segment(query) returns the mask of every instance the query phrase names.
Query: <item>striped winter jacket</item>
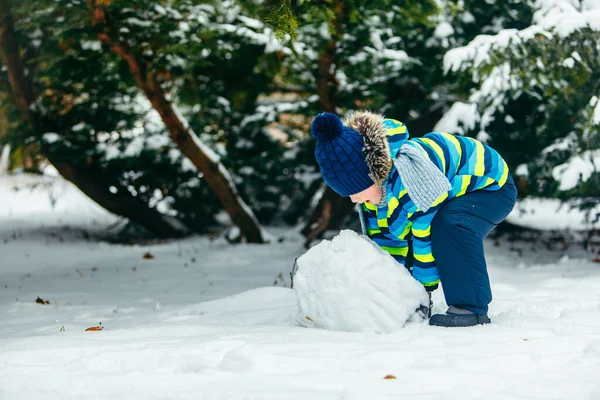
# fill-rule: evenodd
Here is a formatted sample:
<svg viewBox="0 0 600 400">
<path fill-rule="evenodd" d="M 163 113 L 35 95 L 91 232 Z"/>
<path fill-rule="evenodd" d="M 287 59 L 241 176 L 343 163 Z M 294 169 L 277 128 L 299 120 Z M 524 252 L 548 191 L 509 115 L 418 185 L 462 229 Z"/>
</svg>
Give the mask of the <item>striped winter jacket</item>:
<svg viewBox="0 0 600 400">
<path fill-rule="evenodd" d="M 409 139 L 408 129 L 403 123 L 366 111 L 360 111 L 351 115 L 345 124 L 363 135 L 365 155 L 373 180 L 383 188 L 385 201 L 378 205 L 367 203 L 358 205 L 365 233 L 381 247 L 391 254 L 399 263 L 404 264 L 409 249 L 407 240 L 412 240 L 414 258 L 413 277 L 426 286 L 436 286 L 439 282 L 439 277 L 432 251 L 430 233 L 431 223 L 437 211 L 449 200 L 476 190 L 497 190 L 503 186 L 507 179 L 509 171 L 506 163 L 494 149 L 474 139 L 445 133 L 430 133 L 421 138 Z M 440 196 L 426 212 L 419 209 L 410 198 L 392 161 L 403 144 L 413 146 L 423 152 L 446 175 L 452 186 L 451 190 Z"/>
</svg>

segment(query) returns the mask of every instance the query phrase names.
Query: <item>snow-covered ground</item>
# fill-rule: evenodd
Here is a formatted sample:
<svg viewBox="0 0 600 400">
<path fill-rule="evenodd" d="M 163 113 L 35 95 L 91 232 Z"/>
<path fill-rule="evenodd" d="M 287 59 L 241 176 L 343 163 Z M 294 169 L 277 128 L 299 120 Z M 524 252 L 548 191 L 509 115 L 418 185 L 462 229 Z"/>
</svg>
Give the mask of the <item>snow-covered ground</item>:
<svg viewBox="0 0 600 400">
<path fill-rule="evenodd" d="M 520 201 L 507 220 L 516 225 L 527 227 L 544 231 L 549 230 L 570 230 L 575 232 L 593 229 L 600 229 L 600 220 L 594 222 L 596 214 L 600 214 L 600 207 L 597 206 L 589 211 L 591 218 L 586 218 L 585 213 L 580 211 L 575 207 L 569 204 L 563 203 L 557 199 L 542 199 L 529 197 Z"/>
<path fill-rule="evenodd" d="M 413 323 L 393 333 L 381 334 L 331 331 L 302 327 L 295 323 L 298 305 L 287 276 L 295 258 L 303 254 L 302 240 L 294 231 L 270 230 L 274 237 L 283 239 L 268 245 L 229 245 L 224 240 L 198 237 L 172 242 L 131 246 L 100 243 L 94 237 L 119 221 L 89 202 L 70 185 L 61 180 L 22 177 L 0 177 L 0 399 L 265 399 L 577 399 L 600 400 L 600 264 L 592 263 L 581 249 L 572 247 L 563 253 L 544 251 L 522 242 L 487 246 L 494 297 L 490 310 L 492 325 L 458 329 L 430 327 L 425 323 Z M 444 311 L 443 294 L 439 290 L 434 293 L 435 311 Z M 28 187 L 15 193 L 10 187 L 27 183 Z M 85 331 L 102 323 L 103 331 Z M 34 302 L 38 297 L 51 303 L 44 305 Z"/>
</svg>

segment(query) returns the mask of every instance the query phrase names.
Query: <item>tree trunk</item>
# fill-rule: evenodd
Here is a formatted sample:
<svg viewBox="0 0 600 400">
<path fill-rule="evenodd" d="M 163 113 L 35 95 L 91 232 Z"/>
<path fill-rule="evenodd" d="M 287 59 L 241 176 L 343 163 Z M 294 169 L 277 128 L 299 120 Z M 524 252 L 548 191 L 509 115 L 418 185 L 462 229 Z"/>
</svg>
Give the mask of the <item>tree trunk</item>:
<svg viewBox="0 0 600 400">
<path fill-rule="evenodd" d="M 322 50 L 321 54 L 318 61 L 317 75 L 316 79 L 317 93 L 322 110 L 328 112 L 335 113 L 335 107 L 338 87 L 339 83 L 336 78 L 334 69 L 337 63 L 337 53 L 338 39 L 341 37 L 342 21 L 345 9 L 345 0 L 334 1 L 333 10 L 335 17 L 333 25 L 333 32 L 331 32 L 331 37 L 327 42 Z"/>
<path fill-rule="evenodd" d="M 110 47 L 111 51 L 117 55 L 126 62 L 138 86 L 144 93 L 154 108 L 160 115 L 173 141 L 181 151 L 196 167 L 203 174 L 203 178 L 217 196 L 234 224 L 239 227 L 246 240 L 251 243 L 264 243 L 261 227 L 251 210 L 239 195 L 230 174 L 213 151 L 202 143 L 173 105 L 166 97 L 155 74 L 135 51 L 125 44 L 114 38 L 112 28 L 107 20 L 105 12 L 102 6 L 96 4 L 93 9 L 93 23 L 104 27 L 98 34 L 99 41 Z"/>
<path fill-rule="evenodd" d="M 316 83 L 319 102 L 323 111 L 335 113 L 336 100 L 339 83 L 335 77 L 335 67 L 337 63 L 337 50 L 338 40 L 342 33 L 342 22 L 345 10 L 345 1 L 341 0 L 334 3 L 333 8 L 335 19 L 333 26 L 335 31 L 331 33 L 331 38 L 325 45 L 318 61 Z M 349 214 L 354 207 L 349 199 L 341 197 L 331 189 L 327 187 L 317 205 L 312 211 L 307 223 L 302 231 L 307 238 L 307 243 L 322 236 L 323 232 L 328 229 L 339 229 L 345 216 Z"/>
<path fill-rule="evenodd" d="M 112 213 L 126 217 L 131 221 L 140 225 L 159 237 L 167 238 L 174 237 L 182 237 L 187 230 L 179 221 L 171 217 L 163 215 L 148 206 L 129 194 L 123 191 L 118 192 L 114 194 L 109 190 L 110 184 L 105 182 L 101 172 L 91 170 L 91 168 L 82 169 L 81 167 L 76 168 L 62 161 L 55 160 L 51 155 L 48 155 L 48 159 L 64 178 L 70 181 L 76 186 L 85 194 L 105 209 Z"/>
<path fill-rule="evenodd" d="M 85 194 L 100 205 L 115 214 L 120 215 L 142 226 L 159 237 L 181 237 L 185 231 L 183 226 L 154 210 L 149 208 L 145 203 L 126 193 L 116 194 L 111 193 L 109 184 L 105 181 L 100 172 L 92 170 L 91 167 L 81 165 L 73 166 L 64 161 L 59 160 L 50 152 L 42 150 L 47 159 L 51 162 L 63 177 L 73 183 Z M 43 126 L 47 128 L 53 125 L 51 121 L 39 121 L 29 109 L 34 100 L 34 89 L 32 81 L 26 77 L 18 46 L 14 34 L 10 0 L 0 0 L 0 56 L 7 70 L 13 97 L 22 115 L 23 119 L 29 127 Z"/>
<path fill-rule="evenodd" d="M 19 54 L 19 48 L 16 41 L 12 40 L 12 32 L 14 32 L 13 21 L 11 16 L 8 18 L 0 18 L 0 45 L 3 49 L 2 61 L 9 71 L 22 71 L 24 67 Z M 28 117 L 30 113 L 29 106 L 33 99 L 31 80 L 24 74 L 8 74 L 11 87 L 19 87 L 23 89 L 15 95 L 15 101 L 20 111 Z M 32 146 L 24 144 L 23 141 L 20 147 L 21 155 L 21 159 L 24 169 L 30 171 L 39 171 L 38 165 Z M 9 0 L 0 0 L 0 15 L 4 16 L 8 14 L 10 7 Z"/>
<path fill-rule="evenodd" d="M 24 73 L 24 67 L 21 59 L 19 47 L 17 42 L 14 38 L 14 30 L 10 0 L 0 0 L 0 46 L 2 49 L 2 60 L 8 71 L 8 76 L 11 87 L 13 91 L 13 96 L 20 111 L 25 117 L 26 121 L 31 121 L 31 115 L 29 107 L 33 102 L 33 86 Z"/>
</svg>

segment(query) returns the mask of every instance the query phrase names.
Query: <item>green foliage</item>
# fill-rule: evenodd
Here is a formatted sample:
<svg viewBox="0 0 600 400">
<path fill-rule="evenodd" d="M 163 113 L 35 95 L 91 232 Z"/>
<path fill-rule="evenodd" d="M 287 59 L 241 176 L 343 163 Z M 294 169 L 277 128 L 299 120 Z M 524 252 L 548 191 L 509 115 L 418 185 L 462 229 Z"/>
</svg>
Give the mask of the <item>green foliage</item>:
<svg viewBox="0 0 600 400">
<path fill-rule="evenodd" d="M 330 1 L 303 3 L 295 6 L 294 11 L 301 25 L 296 42 L 291 45 L 291 56 L 285 59 L 286 82 L 296 85 L 300 85 L 309 93 L 317 92 L 318 81 L 324 77 L 319 68 L 320 63 L 330 61 L 332 65 L 332 78 L 329 84 L 337 86 L 331 88 L 335 98 L 335 106 L 343 110 L 366 107 L 385 111 L 390 108 L 390 95 L 398 90 L 389 90 L 390 84 L 398 80 L 406 81 L 411 79 L 410 69 L 421 62 L 411 51 L 423 46 L 426 33 L 422 29 L 433 24 L 431 17 L 437 10 L 435 2 L 397 1 L 364 1 L 351 0 L 339 2 Z M 316 102 L 307 113 L 319 112 L 323 105 Z M 333 54 L 326 53 L 331 45 L 336 46 Z M 406 116 L 406 110 L 400 112 Z"/>
<path fill-rule="evenodd" d="M 269 15 L 265 18 L 265 22 L 274 27 L 276 39 L 283 40 L 286 34 L 290 36 L 292 40 L 297 38 L 298 21 L 295 16 L 291 8 L 291 0 L 271 0 L 273 1 L 268 1 L 266 5 L 271 8 Z"/>
<path fill-rule="evenodd" d="M 257 98 L 270 83 L 278 62 L 275 53 L 265 53 L 265 43 L 259 21 L 244 13 L 259 9 L 256 2 L 170 1 L 120 0 L 104 4 L 108 25 L 94 25 L 89 1 L 59 0 L 39 3 L 21 2 L 14 8 L 21 48 L 26 49 L 27 62 L 34 74 L 37 99 L 34 111 L 41 119 L 52 123 L 28 129 L 10 102 L 5 103 L 14 132 L 27 131 L 27 136 L 13 135 L 7 139 L 44 146 L 56 160 L 65 159 L 75 166 L 79 164 L 97 169 L 112 186 L 111 190 L 128 192 L 160 212 L 175 216 L 194 230 L 202 231 L 212 224 L 220 206 L 189 161 L 183 158 L 170 140 L 138 88 L 128 65 L 97 38 L 97 32 L 106 32 L 113 43 L 119 43 L 141 59 L 142 74 L 155 74 L 159 79 L 161 86 L 190 119 L 191 125 L 204 139 L 220 148 L 232 149 L 248 131 L 237 126 L 245 117 L 256 115 Z M 224 153 L 226 165 L 238 173 L 245 165 L 267 155 L 269 168 L 259 169 L 240 189 L 243 194 L 256 193 L 257 199 L 270 192 L 270 201 L 257 202 L 258 215 L 270 220 L 278 207 L 279 185 L 293 183 L 293 178 L 280 179 L 283 174 L 277 160 L 283 158 L 285 148 L 272 140 L 267 153 L 256 151 L 246 159 Z M 270 143 L 264 130 L 265 120 L 258 118 L 251 129 L 252 140 L 258 148 Z M 267 173 L 274 187 L 268 192 L 259 190 L 267 179 Z M 2 91 L 10 92 L 7 77 L 2 75 Z M 49 130 L 57 134 L 44 135 Z"/>
<path fill-rule="evenodd" d="M 477 104 L 478 120 L 467 134 L 484 138 L 502 153 L 512 169 L 526 163 L 529 169 L 529 194 L 582 199 L 580 204 L 591 205 L 597 197 L 597 173 L 566 190 L 560 190 L 556 167 L 600 148 L 597 114 L 600 91 L 599 32 L 589 29 L 578 30 L 565 37 L 545 32 L 524 39 L 516 36 L 506 45 L 485 49 L 482 61 L 469 60 L 446 73 L 443 60 L 449 50 L 509 29 L 522 30 L 531 26 L 535 10 L 529 1 L 480 2 L 473 0 L 321 0 L 317 1 L 265 0 L 104 0 L 100 3 L 83 0 L 28 0 L 13 2 L 16 33 L 29 76 L 33 77 L 36 101 L 32 111 L 44 123 L 34 127 L 25 124 L 8 95 L 11 89 L 5 72 L 0 73 L 0 97 L 10 133 L 2 141 L 48 149 L 54 157 L 97 169 L 116 190 L 131 193 L 153 208 L 174 216 L 200 232 L 213 223 L 220 206 L 193 166 L 179 153 L 137 86 L 129 65 L 97 37 L 100 32 L 138 58 L 142 76 L 150 73 L 203 142 L 220 155 L 240 191 L 262 223 L 299 222 L 321 182 L 313 155 L 314 144 L 308 132 L 312 116 L 326 109 L 342 114 L 354 109 L 367 108 L 406 122 L 413 137 L 430 132 L 446 110 L 457 100 Z M 107 23 L 93 19 L 92 4 L 101 4 Z"/>
<path fill-rule="evenodd" d="M 483 117 L 474 131 L 484 130 L 489 136 L 489 143 L 499 149 L 513 168 L 521 164 L 528 164 L 530 173 L 529 194 L 549 196 L 559 196 L 559 187 L 553 175 L 554 168 L 566 162 L 572 157 L 587 151 L 600 148 L 600 126 L 592 119 L 597 100 L 596 96 L 600 91 L 600 66 L 599 47 L 600 33 L 589 29 L 582 29 L 565 38 L 537 34 L 532 40 L 514 40 L 501 50 L 491 52 L 489 61 L 472 71 L 479 80 L 481 86 L 476 93 L 480 112 Z M 487 90 L 492 79 L 497 82 L 493 90 Z M 586 193 L 580 189 L 568 194 Z"/>
<path fill-rule="evenodd" d="M 478 35 L 485 34 L 492 35 L 497 33 L 503 29 L 524 29 L 532 24 L 533 11 L 530 2 L 518 0 L 509 0 L 489 2 L 490 1 L 466 0 L 452 0 L 445 3 L 445 11 L 446 17 L 451 24 L 455 32 L 452 38 L 452 47 L 465 45 L 472 40 Z"/>
</svg>

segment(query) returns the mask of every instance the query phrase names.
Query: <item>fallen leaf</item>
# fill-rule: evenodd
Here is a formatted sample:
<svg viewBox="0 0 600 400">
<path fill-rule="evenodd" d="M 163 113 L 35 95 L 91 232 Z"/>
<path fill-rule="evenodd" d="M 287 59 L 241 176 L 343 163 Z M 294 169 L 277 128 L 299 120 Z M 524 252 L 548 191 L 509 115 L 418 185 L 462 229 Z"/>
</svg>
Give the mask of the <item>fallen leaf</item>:
<svg viewBox="0 0 600 400">
<path fill-rule="evenodd" d="M 143 259 L 154 259 L 154 257 L 150 252 L 146 252 L 143 256 Z"/>
<path fill-rule="evenodd" d="M 311 318 L 307 316 L 305 318 L 309 321 L 313 322 Z"/>
<path fill-rule="evenodd" d="M 596 263 L 600 263 L 600 256 L 597 257 L 592 260 L 592 261 Z"/>
<path fill-rule="evenodd" d="M 135 272 L 136 272 L 136 267 L 132 267 L 132 271 Z"/>
<path fill-rule="evenodd" d="M 65 328 L 66 327 L 62 326 L 61 325 L 60 332 L 64 332 L 65 330 Z"/>
<path fill-rule="evenodd" d="M 103 327 L 97 326 L 95 327 L 91 327 L 86 329 L 85 331 L 99 331 L 103 330 Z"/>
<path fill-rule="evenodd" d="M 100 321 L 99 326 L 92 327 L 88 328 L 85 330 L 86 332 L 89 331 L 99 331 L 103 330 L 102 324 Z"/>
<path fill-rule="evenodd" d="M 50 301 L 44 300 L 39 297 L 35 300 L 36 303 L 41 304 L 50 304 Z"/>
<path fill-rule="evenodd" d="M 524 338 L 523 341 L 528 341 L 528 339 L 526 338 Z"/>
<path fill-rule="evenodd" d="M 383 379 L 389 380 L 390 379 L 398 379 L 393 375 L 386 375 Z"/>
</svg>

